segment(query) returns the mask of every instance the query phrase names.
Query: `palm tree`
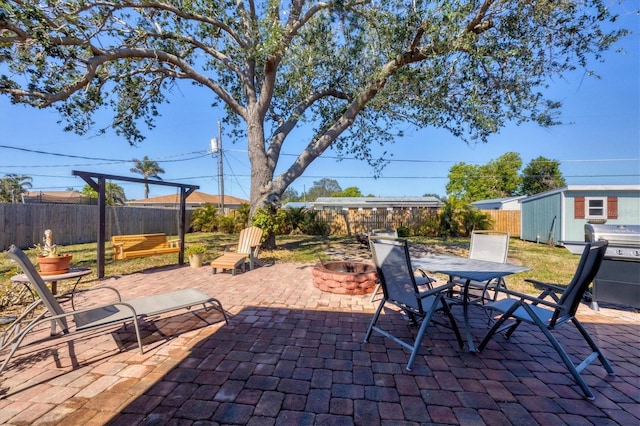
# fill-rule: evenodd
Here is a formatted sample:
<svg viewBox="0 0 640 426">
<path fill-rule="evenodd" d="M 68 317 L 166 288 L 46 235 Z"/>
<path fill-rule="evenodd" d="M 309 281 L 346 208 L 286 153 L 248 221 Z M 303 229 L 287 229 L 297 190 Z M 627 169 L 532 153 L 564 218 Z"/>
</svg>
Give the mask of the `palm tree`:
<svg viewBox="0 0 640 426">
<path fill-rule="evenodd" d="M 22 194 L 26 194 L 28 192 L 28 188 L 32 188 L 32 179 L 30 176 L 14 174 L 6 174 L 0 181 L 0 202 L 14 203 L 19 199 Z"/>
<path fill-rule="evenodd" d="M 133 159 L 134 167 L 129 170 L 132 172 L 142 174 L 145 181 L 149 178 L 153 178 L 159 180 L 163 180 L 157 175 L 160 173 L 165 173 L 164 169 L 162 169 L 156 161 L 152 161 L 146 155 L 143 160 Z M 149 186 L 147 182 L 145 182 L 144 187 L 144 198 L 147 199 L 149 194 Z"/>
<path fill-rule="evenodd" d="M 126 200 L 126 196 L 123 188 L 119 185 L 111 182 L 107 182 L 105 186 L 105 204 L 109 206 L 121 205 L 125 204 Z M 90 199 L 97 199 L 98 194 L 92 187 L 87 184 L 82 188 L 81 193 Z"/>
</svg>

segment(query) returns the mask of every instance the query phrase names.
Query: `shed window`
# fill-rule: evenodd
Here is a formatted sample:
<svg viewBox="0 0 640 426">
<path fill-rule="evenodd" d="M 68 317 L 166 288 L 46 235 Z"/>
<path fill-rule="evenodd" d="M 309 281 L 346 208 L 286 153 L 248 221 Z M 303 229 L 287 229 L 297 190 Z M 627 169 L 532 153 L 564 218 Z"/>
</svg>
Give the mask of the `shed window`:
<svg viewBox="0 0 640 426">
<path fill-rule="evenodd" d="M 585 197 L 586 211 L 586 219 L 607 219 L 607 197 Z"/>
</svg>

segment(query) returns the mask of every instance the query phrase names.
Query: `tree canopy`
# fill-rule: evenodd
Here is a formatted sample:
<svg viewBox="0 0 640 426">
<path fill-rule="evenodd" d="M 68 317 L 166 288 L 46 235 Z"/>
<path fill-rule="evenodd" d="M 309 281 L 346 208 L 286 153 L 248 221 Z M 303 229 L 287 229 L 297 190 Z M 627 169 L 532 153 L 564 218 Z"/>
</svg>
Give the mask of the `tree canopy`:
<svg viewBox="0 0 640 426">
<path fill-rule="evenodd" d="M 531 195 L 566 186 L 566 182 L 560 171 L 559 165 L 558 161 L 539 156 L 531 161 L 524 169 L 522 175 L 522 194 L 527 195 Z"/>
<path fill-rule="evenodd" d="M 28 193 L 28 189 L 32 187 L 32 178 L 29 176 L 10 173 L 1 178 L 0 179 L 0 202 L 7 203 L 18 203 L 22 202 L 21 195 Z"/>
<path fill-rule="evenodd" d="M 378 173 L 397 134 L 397 123 L 444 128 L 463 140 L 485 140 L 509 122 L 534 121 L 545 127 L 557 123 L 560 103 L 544 95 L 549 80 L 580 67 L 585 69 L 627 31 L 608 28 L 614 18 L 603 0 L 566 1 L 476 0 L 392 0 L 377 3 L 369 0 L 288 1 L 220 0 L 123 0 L 115 2 L 80 0 L 26 2 L 19 0 L 6 0 L 0 4 L 0 91 L 14 102 L 41 108 L 56 107 L 67 130 L 83 134 L 93 130 L 103 132 L 110 128 L 134 144 L 144 140 L 144 126 L 152 129 L 161 105 L 168 101 L 181 80 L 193 83 L 225 106 L 235 141 L 247 141 L 251 172 L 250 207 L 275 206 L 286 189 L 319 156 L 331 147 L 340 154 L 351 153 L 372 165 Z M 290 163 L 283 166 L 280 154 L 290 140 L 298 140 L 302 127 L 306 145 Z M 94 123 L 97 111 L 109 111 L 114 115 L 109 123 Z"/>
<path fill-rule="evenodd" d="M 145 181 L 151 178 L 159 180 L 163 179 L 158 175 L 161 173 L 165 173 L 164 169 L 159 166 L 158 162 L 149 159 L 148 156 L 144 156 L 143 160 L 133 159 L 134 165 L 130 170 L 131 172 L 136 173 L 142 174 L 144 181 L 145 179 L 144 188 L 144 198 L 147 199 L 149 195 L 149 184 Z"/>
<path fill-rule="evenodd" d="M 106 182 L 105 187 L 105 204 L 109 206 L 121 205 L 125 204 L 127 200 L 124 189 L 119 185 L 112 182 Z M 91 199 L 98 199 L 98 194 L 90 185 L 86 184 L 81 191 L 82 194 Z"/>
<path fill-rule="evenodd" d="M 522 163 L 520 155 L 514 152 L 507 152 L 496 160 L 492 160 L 484 165 L 470 165 L 463 162 L 457 163 L 451 167 L 448 177 L 449 181 L 446 186 L 447 194 L 462 200 L 471 202 L 486 199 L 501 198 L 518 195 L 530 195 L 564 186 L 566 183 L 560 171 L 558 161 L 547 159 L 541 156 L 530 161 L 520 175 Z"/>
</svg>

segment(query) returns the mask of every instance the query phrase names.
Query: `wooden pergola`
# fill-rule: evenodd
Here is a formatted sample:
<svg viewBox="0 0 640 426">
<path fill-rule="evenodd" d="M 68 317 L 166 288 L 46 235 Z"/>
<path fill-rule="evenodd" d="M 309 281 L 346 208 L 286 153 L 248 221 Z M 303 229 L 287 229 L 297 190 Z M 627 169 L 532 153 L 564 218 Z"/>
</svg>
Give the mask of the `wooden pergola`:
<svg viewBox="0 0 640 426">
<path fill-rule="evenodd" d="M 115 180 L 138 183 L 175 187 L 180 189 L 179 227 L 178 232 L 181 247 L 178 260 L 180 265 L 184 264 L 184 243 L 186 224 L 186 197 L 200 187 L 197 185 L 191 185 L 146 179 L 80 171 L 73 170 L 72 175 L 81 177 L 88 185 L 98 193 L 99 226 L 97 238 L 97 272 L 98 278 L 103 278 L 105 274 L 105 245 L 106 241 L 105 237 L 106 229 L 106 180 Z"/>
</svg>

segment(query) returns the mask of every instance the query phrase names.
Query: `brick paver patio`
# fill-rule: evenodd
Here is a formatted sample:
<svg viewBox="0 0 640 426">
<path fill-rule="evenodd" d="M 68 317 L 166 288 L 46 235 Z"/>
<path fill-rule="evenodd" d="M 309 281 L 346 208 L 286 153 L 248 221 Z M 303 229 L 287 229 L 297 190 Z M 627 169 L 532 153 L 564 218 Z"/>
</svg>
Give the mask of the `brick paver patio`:
<svg viewBox="0 0 640 426">
<path fill-rule="evenodd" d="M 116 327 L 21 349 L 0 378 L 0 424 L 18 425 L 249 424 L 261 425 L 438 424 L 515 424 L 519 425 L 640 424 L 640 313 L 602 308 L 599 313 L 582 306 L 578 315 L 614 366 L 617 376 L 608 376 L 597 360 L 582 373 L 597 397 L 594 402 L 587 401 L 543 336 L 531 327 L 522 326 L 509 341 L 499 335 L 480 355 L 460 351 L 449 329 L 430 326 L 413 370 L 405 371 L 408 353 L 396 344 L 375 334 L 367 345 L 362 340 L 375 306 L 368 296 L 348 296 L 324 293 L 312 286 L 310 264 L 276 264 L 233 276 L 227 273 L 211 275 L 209 268 L 176 267 L 113 278 L 103 283 L 120 289 L 124 299 L 194 286 L 220 299 L 231 320 L 226 326 L 219 313 L 176 312 L 145 326 L 145 355 L 139 353 L 129 329 Z M 562 339 L 570 354 L 585 354 L 586 347 L 571 326 L 565 326 Z M 399 314 L 390 310 L 384 319 L 397 334 L 408 335 L 415 332 Z M 472 308 L 477 340 L 485 333 L 486 318 L 479 308 Z"/>
</svg>

